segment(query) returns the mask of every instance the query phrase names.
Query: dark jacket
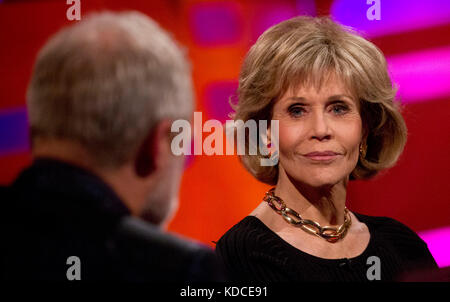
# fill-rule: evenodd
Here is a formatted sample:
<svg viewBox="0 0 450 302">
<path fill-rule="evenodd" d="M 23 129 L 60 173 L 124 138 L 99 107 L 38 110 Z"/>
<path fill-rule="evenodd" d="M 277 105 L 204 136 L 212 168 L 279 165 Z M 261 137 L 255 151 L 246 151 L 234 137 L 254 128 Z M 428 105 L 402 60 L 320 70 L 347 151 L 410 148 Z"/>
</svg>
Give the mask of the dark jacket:
<svg viewBox="0 0 450 302">
<path fill-rule="evenodd" d="M 47 159 L 39 159 L 34 162 L 32 166 L 23 171 L 11 186 L 0 190 L 0 201 L 3 209 L 0 218 L 1 228 L 0 275 L 3 280 L 27 279 L 32 280 L 68 280 L 68 276 L 80 276 L 82 280 L 111 280 L 139 282 L 152 281 L 169 281 L 174 282 L 197 281 L 222 281 L 222 275 L 212 250 L 199 244 L 164 233 L 154 226 L 130 215 L 129 211 L 110 187 L 90 172 L 63 162 Z M 75 260 L 70 256 L 77 256 Z"/>
</svg>

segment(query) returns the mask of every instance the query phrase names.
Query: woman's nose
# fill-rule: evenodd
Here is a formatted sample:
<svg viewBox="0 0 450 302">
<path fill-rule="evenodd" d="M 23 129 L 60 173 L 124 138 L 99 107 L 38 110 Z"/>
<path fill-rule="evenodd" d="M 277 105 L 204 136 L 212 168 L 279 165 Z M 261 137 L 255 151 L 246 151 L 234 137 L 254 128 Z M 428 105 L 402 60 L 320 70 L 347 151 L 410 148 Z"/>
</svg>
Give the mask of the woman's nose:
<svg viewBox="0 0 450 302">
<path fill-rule="evenodd" d="M 331 138 L 331 130 L 329 124 L 329 122 L 326 117 L 324 113 L 320 112 L 315 112 L 317 113 L 314 113 L 310 121 L 311 123 L 310 127 L 311 139 L 316 139 L 320 141 Z"/>
</svg>

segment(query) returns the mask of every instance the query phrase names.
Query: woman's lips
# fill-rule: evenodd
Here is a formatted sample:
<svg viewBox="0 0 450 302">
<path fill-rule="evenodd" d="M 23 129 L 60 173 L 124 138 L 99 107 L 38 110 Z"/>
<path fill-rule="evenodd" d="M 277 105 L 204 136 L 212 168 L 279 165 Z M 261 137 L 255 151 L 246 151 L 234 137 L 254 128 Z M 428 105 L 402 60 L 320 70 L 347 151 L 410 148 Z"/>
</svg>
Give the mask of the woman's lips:
<svg viewBox="0 0 450 302">
<path fill-rule="evenodd" d="M 303 155 L 305 156 L 305 157 L 314 161 L 330 161 L 335 159 L 341 154 L 331 151 L 322 151 L 324 152 L 314 151 L 316 152 L 311 152 Z"/>
</svg>

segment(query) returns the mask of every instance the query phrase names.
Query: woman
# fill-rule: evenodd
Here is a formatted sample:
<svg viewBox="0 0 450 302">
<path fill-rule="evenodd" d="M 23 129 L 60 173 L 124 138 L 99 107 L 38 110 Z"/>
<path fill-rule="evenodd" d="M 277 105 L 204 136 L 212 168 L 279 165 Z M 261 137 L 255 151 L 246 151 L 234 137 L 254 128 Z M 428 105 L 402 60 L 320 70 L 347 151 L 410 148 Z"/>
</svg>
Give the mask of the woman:
<svg viewBox="0 0 450 302">
<path fill-rule="evenodd" d="M 437 267 L 425 243 L 409 228 L 393 219 L 382 217 L 373 217 L 351 212 L 346 207 L 346 190 L 349 179 L 369 179 L 380 171 L 394 165 L 405 145 L 407 130 L 395 99 L 395 92 L 388 74 L 385 58 L 378 48 L 349 29 L 339 25 L 327 18 L 296 17 L 274 26 L 265 32 L 247 54 L 240 74 L 238 102 L 235 106 L 235 120 L 279 120 L 279 139 L 268 137 L 271 155 L 278 154 L 278 164 L 274 166 L 260 166 L 261 154 L 241 156 L 243 164 L 258 180 L 274 186 L 255 210 L 227 232 L 217 243 L 216 251 L 234 280 L 285 281 L 339 281 L 398 280 L 411 270 L 432 269 Z"/>
</svg>

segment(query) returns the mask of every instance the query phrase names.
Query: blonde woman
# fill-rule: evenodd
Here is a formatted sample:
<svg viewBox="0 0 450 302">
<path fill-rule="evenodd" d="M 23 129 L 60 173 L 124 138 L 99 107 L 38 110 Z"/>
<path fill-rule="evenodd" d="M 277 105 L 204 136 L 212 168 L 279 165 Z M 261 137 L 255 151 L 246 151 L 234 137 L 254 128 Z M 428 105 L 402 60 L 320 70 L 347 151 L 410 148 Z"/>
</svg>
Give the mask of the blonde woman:
<svg viewBox="0 0 450 302">
<path fill-rule="evenodd" d="M 410 229 L 396 220 L 385 217 L 373 217 L 351 212 L 346 206 L 346 189 L 350 179 L 369 179 L 382 170 L 394 166 L 406 143 L 407 130 L 395 98 L 396 93 L 389 76 L 384 56 L 377 47 L 348 28 L 339 25 L 328 18 L 297 17 L 278 24 L 267 30 L 250 50 L 243 64 L 239 80 L 238 101 L 235 105 L 235 120 L 279 120 L 279 147 L 269 139 L 270 151 L 279 153 L 278 164 L 272 167 L 260 166 L 261 155 L 245 155 L 240 158 L 248 171 L 260 181 L 275 186 L 262 197 L 262 201 L 253 212 L 228 231 L 218 242 L 216 250 L 233 280 L 280 281 L 335 281 L 400 280 L 410 271 L 437 268 L 436 264 L 425 243 Z"/>
</svg>

